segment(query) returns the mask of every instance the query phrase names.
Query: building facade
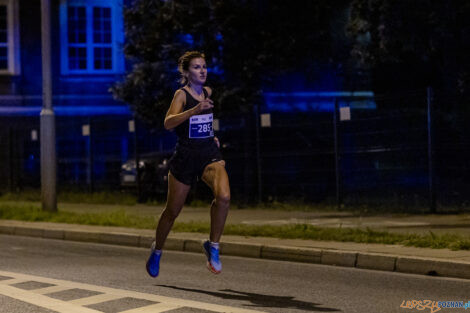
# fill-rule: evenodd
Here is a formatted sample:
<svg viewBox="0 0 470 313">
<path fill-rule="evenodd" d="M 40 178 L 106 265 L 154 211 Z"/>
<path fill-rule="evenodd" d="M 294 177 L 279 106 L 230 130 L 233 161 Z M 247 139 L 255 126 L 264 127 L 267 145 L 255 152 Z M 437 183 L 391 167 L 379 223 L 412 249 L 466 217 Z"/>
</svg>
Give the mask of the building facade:
<svg viewBox="0 0 470 313">
<path fill-rule="evenodd" d="M 126 70 L 126 63 L 123 51 L 124 39 L 123 9 L 127 0 L 51 0 L 51 62 L 53 105 L 56 118 L 59 183 L 64 182 L 80 185 L 93 179 L 119 183 L 119 166 L 128 159 L 133 149 L 134 134 L 129 133 L 128 123 L 133 117 L 127 104 L 114 100 L 109 90 L 115 82 L 121 80 Z M 17 190 L 27 187 L 37 187 L 39 183 L 39 116 L 42 106 L 41 16 L 41 0 L 0 0 L 0 162 L 5 165 L 0 168 L 1 189 Z"/>
</svg>

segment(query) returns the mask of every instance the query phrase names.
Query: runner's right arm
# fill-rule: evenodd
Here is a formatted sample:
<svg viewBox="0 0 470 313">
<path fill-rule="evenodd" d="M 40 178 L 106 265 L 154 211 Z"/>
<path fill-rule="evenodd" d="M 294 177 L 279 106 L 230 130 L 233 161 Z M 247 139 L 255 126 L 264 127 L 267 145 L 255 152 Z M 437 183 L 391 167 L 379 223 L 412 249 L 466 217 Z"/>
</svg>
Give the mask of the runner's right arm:
<svg viewBox="0 0 470 313">
<path fill-rule="evenodd" d="M 201 112 L 205 110 L 213 107 L 212 100 L 208 99 L 201 101 L 198 105 L 191 109 L 184 111 L 183 110 L 186 98 L 185 92 L 181 90 L 177 90 L 175 94 L 165 118 L 164 123 L 165 129 L 170 130 L 176 127 L 188 119 L 192 116 Z"/>
</svg>

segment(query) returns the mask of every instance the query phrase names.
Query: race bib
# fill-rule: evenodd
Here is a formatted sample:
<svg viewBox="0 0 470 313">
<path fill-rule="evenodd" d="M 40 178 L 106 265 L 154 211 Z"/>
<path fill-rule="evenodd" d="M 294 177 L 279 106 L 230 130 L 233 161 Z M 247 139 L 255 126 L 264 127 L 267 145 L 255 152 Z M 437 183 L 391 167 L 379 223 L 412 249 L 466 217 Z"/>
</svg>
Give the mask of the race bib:
<svg viewBox="0 0 470 313">
<path fill-rule="evenodd" d="M 189 138 L 206 138 L 214 136 L 213 127 L 212 128 L 213 122 L 213 113 L 208 113 L 210 114 L 197 115 L 190 117 L 189 122 Z"/>
</svg>

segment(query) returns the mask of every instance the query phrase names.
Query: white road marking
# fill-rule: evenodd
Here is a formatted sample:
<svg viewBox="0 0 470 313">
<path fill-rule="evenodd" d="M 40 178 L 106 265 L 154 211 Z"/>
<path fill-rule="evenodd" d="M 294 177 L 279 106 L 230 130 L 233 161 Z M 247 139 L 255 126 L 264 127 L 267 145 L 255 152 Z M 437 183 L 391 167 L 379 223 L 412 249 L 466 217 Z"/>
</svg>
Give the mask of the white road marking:
<svg viewBox="0 0 470 313">
<path fill-rule="evenodd" d="M 117 299 L 122 298 L 122 296 L 113 294 L 98 294 L 100 295 L 96 295 L 83 298 L 77 299 L 70 301 L 70 302 L 75 304 L 84 306 L 113 300 Z"/>
<path fill-rule="evenodd" d="M 167 312 L 167 311 L 176 309 L 181 307 L 183 306 L 178 306 L 171 304 L 163 303 L 159 303 L 157 304 L 151 305 L 134 309 L 129 310 L 120 312 L 121 313 L 154 313 Z"/>
<path fill-rule="evenodd" d="M 0 285 L 11 285 L 25 282 L 29 281 L 28 279 L 12 278 L 14 279 L 9 279 L 0 281 Z"/>
<path fill-rule="evenodd" d="M 0 281 L 0 294 L 42 307 L 47 308 L 60 313 L 92 313 L 100 312 L 82 306 L 85 305 L 94 304 L 116 299 L 132 297 L 138 299 L 142 299 L 159 303 L 146 306 L 126 311 L 128 313 L 164 312 L 170 310 L 181 307 L 188 307 L 217 312 L 234 313 L 259 313 L 263 311 L 258 311 L 214 304 L 194 301 L 149 294 L 132 291 L 87 284 L 36 276 L 10 272 L 0 271 L 0 276 L 14 277 L 11 279 Z M 102 293 L 103 294 L 70 301 L 62 301 L 48 297 L 33 291 L 27 291 L 11 286 L 17 282 L 33 281 L 51 284 L 67 289 L 83 289 Z M 98 302 L 94 301 L 98 298 Z M 38 287 L 37 291 L 41 290 Z M 87 302 L 92 300 L 92 303 Z"/>
<path fill-rule="evenodd" d="M 7 285 L 0 285 L 0 294 L 25 302 L 44 308 L 52 310 L 61 313 L 98 313 L 101 312 L 87 308 L 51 298 L 46 296 L 37 294 Z"/>
<path fill-rule="evenodd" d="M 43 295 L 46 294 L 63 291 L 71 289 L 69 287 L 59 286 L 49 286 L 51 287 L 47 287 L 38 289 L 30 290 L 30 292 Z"/>
</svg>

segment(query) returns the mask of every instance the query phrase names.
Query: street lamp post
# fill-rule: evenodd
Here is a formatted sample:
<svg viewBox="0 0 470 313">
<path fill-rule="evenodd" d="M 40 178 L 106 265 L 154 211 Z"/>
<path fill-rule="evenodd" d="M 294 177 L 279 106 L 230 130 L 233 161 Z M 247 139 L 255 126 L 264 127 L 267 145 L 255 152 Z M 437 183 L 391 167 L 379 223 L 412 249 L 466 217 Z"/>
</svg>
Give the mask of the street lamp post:
<svg viewBox="0 0 470 313">
<path fill-rule="evenodd" d="M 55 136 L 55 118 L 52 103 L 51 68 L 51 61 L 50 22 L 50 0 L 41 0 L 41 32 L 42 66 L 43 88 L 43 106 L 40 115 L 40 143 L 41 165 L 41 186 L 42 208 L 46 211 L 57 211 L 56 184 L 56 159 Z"/>
</svg>

